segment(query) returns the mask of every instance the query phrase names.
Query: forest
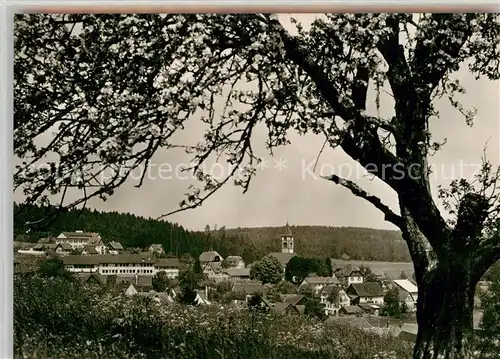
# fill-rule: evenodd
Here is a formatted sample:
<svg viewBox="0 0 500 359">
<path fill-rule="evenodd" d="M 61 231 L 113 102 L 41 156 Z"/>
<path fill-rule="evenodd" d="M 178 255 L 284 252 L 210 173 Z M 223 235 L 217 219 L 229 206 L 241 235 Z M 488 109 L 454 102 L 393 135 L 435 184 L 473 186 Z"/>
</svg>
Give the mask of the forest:
<svg viewBox="0 0 500 359">
<path fill-rule="evenodd" d="M 104 241 L 118 241 L 126 247 L 134 247 L 144 248 L 153 243 L 161 243 L 166 252 L 181 255 L 187 253 L 194 257 L 210 249 L 217 250 L 224 258 L 228 255 L 240 255 L 248 264 L 272 252 L 280 252 L 280 238 L 284 227 L 242 228 L 231 229 L 207 227 L 203 232 L 188 230 L 177 224 L 166 221 L 140 217 L 128 213 L 104 212 L 88 209 L 77 209 L 57 211 L 50 207 L 30 206 L 14 204 L 14 237 L 17 242 L 35 242 L 44 237 L 55 236 L 64 231 L 81 230 L 100 233 Z M 410 261 L 405 242 L 401 240 L 401 234 L 396 231 L 388 231 L 364 228 L 354 228 L 315 226 L 290 226 L 295 238 L 295 250 L 300 256 L 322 258 L 329 256 L 336 258 L 347 257 L 360 260 L 397 261 Z"/>
</svg>

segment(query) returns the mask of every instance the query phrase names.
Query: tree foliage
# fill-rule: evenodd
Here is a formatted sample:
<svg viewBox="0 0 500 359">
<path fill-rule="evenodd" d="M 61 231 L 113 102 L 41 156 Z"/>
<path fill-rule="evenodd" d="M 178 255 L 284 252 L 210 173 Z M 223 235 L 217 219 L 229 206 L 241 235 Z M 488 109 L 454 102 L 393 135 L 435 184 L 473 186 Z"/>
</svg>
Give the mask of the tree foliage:
<svg viewBox="0 0 500 359">
<path fill-rule="evenodd" d="M 300 284 L 305 278 L 313 273 L 318 276 L 331 276 L 332 268 L 330 259 L 330 267 L 327 261 L 316 258 L 307 258 L 303 257 L 295 256 L 287 263 L 285 271 L 285 280 L 292 282 L 295 276 L 296 283 Z"/>
<path fill-rule="evenodd" d="M 158 273 L 152 278 L 152 288 L 157 292 L 165 292 L 169 287 L 169 279 L 164 271 L 162 271 Z"/>
<path fill-rule="evenodd" d="M 64 262 L 60 259 L 56 258 L 50 258 L 40 262 L 38 272 L 42 277 L 56 278 L 60 277 L 61 278 L 69 279 L 73 278 L 71 273 L 65 270 Z"/>
<path fill-rule="evenodd" d="M 429 131 L 438 114 L 435 100 L 445 97 L 471 126 L 476 111 L 464 107 L 458 96 L 465 92 L 455 74 L 465 67 L 471 74 L 492 80 L 500 79 L 500 23 L 498 14 L 323 14 L 307 29 L 295 21 L 295 35 L 286 29 L 275 14 L 62 15 L 16 14 L 14 29 L 14 153 L 21 161 L 14 171 L 14 188 L 23 190 L 27 203 L 47 203 L 59 194 L 58 202 L 68 206 L 85 204 L 90 197 L 106 198 L 129 177 L 133 169 L 148 164 L 158 149 L 182 147 L 193 156 L 188 169 L 202 185 L 190 187 L 179 209 L 195 208 L 231 179 L 246 191 L 259 163 L 251 136 L 259 126 L 267 131 L 267 149 L 289 144 L 289 132 L 308 133 L 324 136 L 329 147 L 338 147 L 397 194 L 399 214 L 352 181 L 333 174 L 326 179 L 349 190 L 353 195 L 365 199 L 383 213 L 385 219 L 400 228 L 415 266 L 416 281 L 419 286 L 418 331 L 415 358 L 445 357 L 460 358 L 471 355 L 464 337 L 471 327 L 473 289 L 478 279 L 500 257 L 499 186 L 500 171 L 485 159 L 474 181 L 459 179 L 438 193 L 451 219 L 441 215 L 431 191 L 429 157 L 443 145 Z M 174 136 L 194 114 L 199 116 L 207 131 L 197 144 L 176 144 Z M 393 97 L 394 111 L 389 117 L 367 111 L 368 89 L 375 89 L 377 109 L 382 89 Z M 232 166 L 226 177 L 218 180 L 202 168 L 217 157 Z M 42 145 L 37 139 L 48 131 L 56 131 L 49 143 Z M 74 202 L 65 200 L 67 188 L 81 193 Z M 222 96 L 225 106 L 215 106 Z"/>
<path fill-rule="evenodd" d="M 327 298 L 328 302 L 332 303 L 334 306 L 338 307 L 340 304 L 340 292 L 341 288 L 336 286 L 332 288 L 332 293 L 329 294 Z"/>
<path fill-rule="evenodd" d="M 277 284 L 282 280 L 283 276 L 283 270 L 279 261 L 273 256 L 268 255 L 253 264 L 250 270 L 250 278 L 255 279 L 260 281 L 264 284 L 270 283 L 271 284 Z"/>
<path fill-rule="evenodd" d="M 399 318 L 402 313 L 399 298 L 399 293 L 396 287 L 389 289 L 386 293 L 384 297 L 384 306 L 381 311 L 381 315 Z"/>
<path fill-rule="evenodd" d="M 323 304 L 316 298 L 310 297 L 308 297 L 305 303 L 305 305 L 304 314 L 322 320 L 324 320 L 326 317 Z"/>
</svg>

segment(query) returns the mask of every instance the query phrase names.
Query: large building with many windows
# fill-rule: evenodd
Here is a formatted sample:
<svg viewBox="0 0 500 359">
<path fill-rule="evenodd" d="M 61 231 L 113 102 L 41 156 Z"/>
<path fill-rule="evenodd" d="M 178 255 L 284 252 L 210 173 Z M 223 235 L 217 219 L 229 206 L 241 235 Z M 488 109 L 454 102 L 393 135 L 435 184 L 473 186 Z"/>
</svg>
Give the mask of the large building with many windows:
<svg viewBox="0 0 500 359">
<path fill-rule="evenodd" d="M 103 275 L 129 275 L 133 274 L 142 275 L 149 275 L 153 276 L 162 271 L 170 278 L 177 278 L 179 274 L 179 260 L 176 258 L 156 258 L 148 254 L 120 254 L 118 255 L 96 255 L 92 256 L 82 255 L 71 255 L 63 258 L 66 270 L 75 273 L 97 273 Z"/>
</svg>

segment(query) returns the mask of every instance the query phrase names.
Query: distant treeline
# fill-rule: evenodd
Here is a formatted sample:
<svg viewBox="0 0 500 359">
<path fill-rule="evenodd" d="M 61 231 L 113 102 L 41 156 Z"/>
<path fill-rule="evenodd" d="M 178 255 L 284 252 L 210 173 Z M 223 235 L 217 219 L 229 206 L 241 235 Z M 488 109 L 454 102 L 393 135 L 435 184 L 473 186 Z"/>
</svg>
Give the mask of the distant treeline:
<svg viewBox="0 0 500 359">
<path fill-rule="evenodd" d="M 284 228 L 276 227 L 227 229 L 207 229 L 203 232 L 188 231 L 178 224 L 139 217 L 128 213 L 106 212 L 86 209 L 62 210 L 55 218 L 48 216 L 55 211 L 52 208 L 14 204 L 14 235 L 16 241 L 35 242 L 43 237 L 56 236 L 62 232 L 80 230 L 100 233 L 106 243 L 113 240 L 121 242 L 124 246 L 144 248 L 153 243 L 162 244 L 166 252 L 181 255 L 187 253 L 194 257 L 210 249 L 216 250 L 224 257 L 228 255 L 240 255 L 248 264 L 271 252 L 280 251 L 281 245 L 280 238 Z M 388 261 L 410 261 L 410 256 L 399 232 L 361 228 L 324 227 L 316 226 L 292 226 L 291 229 L 295 237 L 296 252 L 302 256 L 324 258 L 328 256 L 337 258 L 348 255 L 351 259 Z"/>
<path fill-rule="evenodd" d="M 295 252 L 304 257 L 323 257 L 341 258 L 347 255 L 350 259 L 399 262 L 411 262 L 411 257 L 399 231 L 379 230 L 367 228 L 345 227 L 311 226 L 290 226 L 295 239 Z M 258 228 L 229 229 L 225 232 L 229 235 L 244 235 L 260 248 L 265 248 L 265 252 L 280 251 L 280 238 L 285 228 L 275 227 L 263 227 Z"/>
</svg>

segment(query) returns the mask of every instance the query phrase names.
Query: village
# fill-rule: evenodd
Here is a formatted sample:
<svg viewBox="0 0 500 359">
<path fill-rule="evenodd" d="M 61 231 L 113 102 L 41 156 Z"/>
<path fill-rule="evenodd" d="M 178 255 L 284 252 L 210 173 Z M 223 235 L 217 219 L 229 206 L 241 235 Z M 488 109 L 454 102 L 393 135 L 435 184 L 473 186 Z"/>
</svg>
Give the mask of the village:
<svg viewBox="0 0 500 359">
<path fill-rule="evenodd" d="M 252 303 L 258 302 L 259 310 L 269 311 L 292 315 L 304 315 L 307 301 L 312 299 L 318 303 L 327 322 L 343 323 L 364 330 L 384 335 L 389 334 L 407 341 L 415 341 L 418 327 L 415 316 L 418 294 L 416 283 L 410 278 L 394 278 L 380 271 L 354 265 L 340 261 L 343 265 L 336 264 L 332 259 L 332 276 L 319 276 L 315 273 L 310 273 L 298 283 L 295 276 L 291 282 L 285 280 L 285 271 L 290 260 L 298 255 L 295 251 L 295 239 L 287 222 L 281 237 L 281 251 L 268 254 L 279 262 L 284 274 L 279 283 L 271 284 L 257 280 L 251 276 L 252 263 L 246 264 L 242 257 L 233 255 L 223 258 L 215 249 L 201 253 L 198 260 L 204 278 L 196 292 L 193 304 L 199 306 L 229 306 L 243 310 L 249 309 Z M 166 305 L 178 301 L 182 293 L 178 281 L 182 271 L 193 265 L 165 252 L 161 245 L 153 244 L 144 249 L 123 247 L 119 242 L 113 241 L 105 243 L 99 234 L 80 230 L 73 232 L 64 232 L 54 238 L 42 238 L 36 245 L 16 250 L 14 266 L 16 271 L 28 272 L 34 268 L 23 265 L 37 258 L 59 258 L 64 264 L 65 270 L 72 273 L 84 283 L 105 286 L 112 286 L 126 296 L 143 296 Z M 398 308 L 404 308 L 402 315 L 393 319 L 384 308 L 390 291 L 396 295 Z M 153 280 L 161 275 L 168 283 L 162 291 L 154 290 Z M 481 316 L 481 311 L 475 311 L 474 324 L 478 328 Z M 224 291 L 226 300 L 221 300 Z M 280 292 L 277 287 L 286 288 Z"/>
</svg>

